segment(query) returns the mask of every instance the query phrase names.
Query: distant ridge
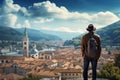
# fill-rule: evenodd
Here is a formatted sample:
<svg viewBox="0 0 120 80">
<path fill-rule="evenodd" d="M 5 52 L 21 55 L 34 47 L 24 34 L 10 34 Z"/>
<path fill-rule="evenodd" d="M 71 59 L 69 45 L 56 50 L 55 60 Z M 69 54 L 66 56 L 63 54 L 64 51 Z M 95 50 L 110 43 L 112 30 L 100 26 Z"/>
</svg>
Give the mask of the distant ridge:
<svg viewBox="0 0 120 80">
<path fill-rule="evenodd" d="M 108 46 L 106 45 L 113 46 L 120 46 L 120 21 L 118 21 L 114 23 L 107 26 L 96 31 L 96 33 L 100 35 L 101 37 L 102 42 L 103 46 Z"/>
<path fill-rule="evenodd" d="M 0 26 L 0 40 L 15 40 L 19 41 L 22 40 L 22 33 L 21 33 L 10 27 L 8 27 Z"/>
<path fill-rule="evenodd" d="M 61 38 L 57 36 L 44 33 L 38 30 L 27 28 L 27 33 L 30 40 L 34 41 L 47 40 L 47 41 L 52 40 L 63 40 Z M 24 28 L 16 28 L 14 29 L 21 33 L 25 32 L 24 31 Z"/>
<path fill-rule="evenodd" d="M 7 40 L 20 41 L 23 39 L 24 28 L 14 28 L 2 26 L 0 26 L 0 40 Z M 48 40 L 46 41 L 53 40 L 60 40 L 62 39 L 58 37 L 58 36 L 46 34 L 42 32 L 38 31 L 40 30 L 28 29 L 27 27 L 27 30 L 28 36 L 31 41 L 35 41 Z"/>
</svg>

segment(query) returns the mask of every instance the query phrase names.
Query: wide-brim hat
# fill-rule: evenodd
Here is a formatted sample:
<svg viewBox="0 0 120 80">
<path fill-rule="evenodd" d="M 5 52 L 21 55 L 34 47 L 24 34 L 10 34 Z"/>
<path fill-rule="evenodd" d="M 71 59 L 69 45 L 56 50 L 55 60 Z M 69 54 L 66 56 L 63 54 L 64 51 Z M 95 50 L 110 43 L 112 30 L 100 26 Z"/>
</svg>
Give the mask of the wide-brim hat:
<svg viewBox="0 0 120 80">
<path fill-rule="evenodd" d="M 88 31 L 95 31 L 96 29 L 93 24 L 89 24 L 87 28 L 85 29 Z"/>
</svg>

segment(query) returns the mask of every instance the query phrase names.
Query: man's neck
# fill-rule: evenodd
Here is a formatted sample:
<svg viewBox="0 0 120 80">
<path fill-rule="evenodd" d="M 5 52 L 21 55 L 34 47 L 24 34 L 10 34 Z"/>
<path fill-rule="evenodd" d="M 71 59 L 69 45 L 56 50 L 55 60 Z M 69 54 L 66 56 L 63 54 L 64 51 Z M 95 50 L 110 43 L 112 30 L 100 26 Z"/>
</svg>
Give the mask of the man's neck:
<svg viewBox="0 0 120 80">
<path fill-rule="evenodd" d="M 93 31 L 89 31 L 89 34 L 92 35 L 95 33 Z"/>
</svg>

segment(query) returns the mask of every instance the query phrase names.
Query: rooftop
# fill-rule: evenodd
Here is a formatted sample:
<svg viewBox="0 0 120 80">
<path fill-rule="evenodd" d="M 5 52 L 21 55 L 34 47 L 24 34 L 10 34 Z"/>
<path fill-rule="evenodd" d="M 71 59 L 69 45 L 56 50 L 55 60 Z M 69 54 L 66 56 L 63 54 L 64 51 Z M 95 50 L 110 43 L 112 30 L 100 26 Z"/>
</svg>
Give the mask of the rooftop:
<svg viewBox="0 0 120 80">
<path fill-rule="evenodd" d="M 0 59 L 9 60 L 24 60 L 26 58 L 22 56 L 0 56 Z"/>
</svg>

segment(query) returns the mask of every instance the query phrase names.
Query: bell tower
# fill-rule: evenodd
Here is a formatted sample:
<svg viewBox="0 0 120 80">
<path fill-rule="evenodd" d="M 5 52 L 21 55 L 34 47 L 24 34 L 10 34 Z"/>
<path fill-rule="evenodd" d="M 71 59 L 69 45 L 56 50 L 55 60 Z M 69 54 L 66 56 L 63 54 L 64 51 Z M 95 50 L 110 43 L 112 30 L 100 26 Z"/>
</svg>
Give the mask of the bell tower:
<svg viewBox="0 0 120 80">
<path fill-rule="evenodd" d="M 23 56 L 25 57 L 29 57 L 29 41 L 26 29 L 26 27 L 25 27 L 23 40 Z"/>
</svg>

